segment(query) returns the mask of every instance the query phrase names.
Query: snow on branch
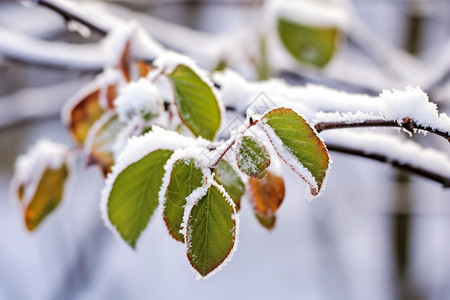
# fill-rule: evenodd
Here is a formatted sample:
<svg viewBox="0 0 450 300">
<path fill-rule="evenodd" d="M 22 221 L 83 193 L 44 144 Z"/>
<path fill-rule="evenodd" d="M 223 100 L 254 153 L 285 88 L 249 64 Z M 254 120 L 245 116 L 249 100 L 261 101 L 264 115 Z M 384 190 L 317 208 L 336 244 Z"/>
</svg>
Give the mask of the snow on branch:
<svg viewBox="0 0 450 300">
<path fill-rule="evenodd" d="M 89 70 L 96 71 L 101 70 L 105 62 L 105 58 L 100 44 L 70 44 L 59 42 L 51 42 L 45 41 L 22 34 L 0 27 L 0 52 L 3 56 L 33 64 L 57 67 L 63 67 L 68 69 L 83 70 Z"/>
<path fill-rule="evenodd" d="M 406 129 L 410 133 L 425 131 L 441 136 L 449 140 L 450 136 L 450 119 L 447 114 L 438 112 L 437 105 L 430 102 L 427 95 L 419 88 L 408 87 L 403 91 L 396 90 L 390 91 L 384 91 L 380 94 L 379 99 L 381 106 L 378 115 L 364 113 L 360 112 L 354 113 L 327 113 L 319 112 L 315 118 L 315 127 L 318 132 L 330 129 L 358 127 L 398 127 Z"/>
<path fill-rule="evenodd" d="M 327 132 L 323 135 L 329 150 L 363 157 L 390 164 L 393 166 L 401 168 L 413 173 L 440 183 L 445 187 L 450 187 L 450 161 L 448 157 L 441 152 L 435 150 L 430 148 L 424 148 L 411 140 L 402 140 L 395 136 L 369 132 L 352 132 L 345 130 L 331 134 Z"/>
</svg>

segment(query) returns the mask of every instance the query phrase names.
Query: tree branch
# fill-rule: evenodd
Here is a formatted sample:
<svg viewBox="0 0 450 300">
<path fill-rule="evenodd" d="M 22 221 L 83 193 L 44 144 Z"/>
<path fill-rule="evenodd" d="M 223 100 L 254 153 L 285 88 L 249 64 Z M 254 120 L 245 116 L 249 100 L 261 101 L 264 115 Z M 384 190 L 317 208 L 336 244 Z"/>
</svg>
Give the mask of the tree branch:
<svg viewBox="0 0 450 300">
<path fill-rule="evenodd" d="M 48 8 L 54 11 L 62 16 L 66 21 L 71 21 L 69 20 L 75 21 L 85 26 L 91 30 L 105 37 L 108 33 L 108 31 L 102 28 L 101 28 L 94 24 L 76 15 L 75 15 L 68 11 L 46 0 L 36 0 L 37 4 Z"/>
<path fill-rule="evenodd" d="M 387 156 L 380 154 L 368 154 L 361 150 L 332 144 L 333 143 L 326 143 L 328 150 L 337 152 L 347 154 L 358 156 L 370 159 L 389 164 L 393 166 L 407 171 L 412 173 L 437 182 L 442 184 L 444 188 L 450 187 L 450 178 L 425 169 L 413 166 L 407 163 L 403 163 L 397 160 L 390 160 Z"/>
<path fill-rule="evenodd" d="M 397 121 L 391 120 L 367 120 L 363 122 L 357 123 L 335 122 L 319 122 L 314 126 L 317 131 L 321 132 L 325 130 L 336 129 L 349 128 L 372 127 L 391 127 L 402 128 L 412 133 L 416 130 L 421 130 L 429 132 L 435 134 L 444 138 L 450 142 L 450 133 L 448 132 L 417 124 L 412 120 L 408 118 L 404 118 L 402 123 L 400 125 Z"/>
</svg>

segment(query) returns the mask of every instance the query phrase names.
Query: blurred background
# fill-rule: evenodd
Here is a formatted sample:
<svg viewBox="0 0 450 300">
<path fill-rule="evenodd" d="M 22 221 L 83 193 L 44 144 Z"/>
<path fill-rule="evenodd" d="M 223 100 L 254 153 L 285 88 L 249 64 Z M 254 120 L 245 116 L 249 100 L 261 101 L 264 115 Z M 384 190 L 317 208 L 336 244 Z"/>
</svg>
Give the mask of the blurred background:
<svg viewBox="0 0 450 300">
<path fill-rule="evenodd" d="M 244 199 L 241 211 L 241 226 L 238 250 L 229 264 L 210 279 L 197 281 L 186 258 L 183 245 L 172 240 L 166 233 L 161 217 L 157 213 L 136 253 L 103 226 L 98 205 L 104 177 L 96 167 L 86 169 L 81 158 L 77 160 L 77 175 L 64 202 L 35 232 L 29 233 L 24 226 L 20 209 L 10 201 L 9 186 L 16 157 L 42 137 L 71 145 L 71 141 L 60 119 L 60 106 L 103 68 L 101 58 L 93 57 L 90 64 L 46 63 L 44 59 L 30 57 L 33 50 L 38 55 L 42 48 L 31 49 L 20 39 L 24 37 L 43 41 L 50 45 L 61 42 L 74 44 L 97 43 L 103 38 L 95 33 L 85 39 L 75 32 L 69 32 L 62 17 L 44 7 L 23 5 L 17 1 L 0 0 L 0 133 L 0 299 L 307 299 L 450 299 L 450 192 L 437 183 L 401 172 L 381 163 L 331 152 L 333 163 L 326 190 L 320 198 L 310 202 L 303 199 L 305 186 L 285 168 L 286 198 L 279 212 L 275 229 L 269 232 L 260 226 L 254 217 L 249 203 Z M 339 51 L 330 66 L 321 71 L 298 68 L 277 70 L 274 75 L 296 85 L 317 83 L 341 90 L 378 95 L 382 90 L 420 84 L 442 111 L 450 111 L 450 0 L 355 0 L 333 2 L 347 11 L 350 22 Z M 211 68 L 204 45 L 188 41 L 192 36 L 213 45 L 219 37 L 237 34 L 261 22 L 264 0 L 209 0 L 187 1 L 116 0 L 103 3 L 110 13 L 125 19 L 135 19 L 153 36 L 167 47 L 188 54 L 206 68 Z M 418 137 L 420 142 L 449 153 L 449 144 L 429 135 Z M 170 38 L 170 33 L 187 27 L 184 46 Z"/>
</svg>

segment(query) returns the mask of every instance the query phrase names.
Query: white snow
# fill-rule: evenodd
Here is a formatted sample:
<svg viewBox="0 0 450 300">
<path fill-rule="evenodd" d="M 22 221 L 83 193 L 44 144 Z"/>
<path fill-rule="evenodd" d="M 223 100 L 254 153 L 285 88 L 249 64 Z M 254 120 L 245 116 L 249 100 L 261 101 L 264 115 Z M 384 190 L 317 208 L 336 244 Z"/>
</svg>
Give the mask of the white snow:
<svg viewBox="0 0 450 300">
<path fill-rule="evenodd" d="M 0 53 L 5 56 L 18 59 L 24 62 L 42 64 L 48 66 L 54 66 L 77 70 L 98 70 L 102 68 L 105 62 L 105 55 L 102 48 L 97 44 L 69 44 L 61 42 L 53 42 L 45 41 L 0 27 Z"/>
<path fill-rule="evenodd" d="M 395 90 L 389 91 L 385 90 L 380 94 L 380 98 L 383 102 L 381 112 L 386 119 L 394 120 L 401 124 L 403 118 L 407 117 L 413 119 L 415 123 L 444 131 L 450 131 L 450 118 L 444 113 L 439 114 L 437 105 L 429 101 L 428 95 L 422 91 L 419 87 L 413 87 L 409 86 L 404 90 Z"/>
<path fill-rule="evenodd" d="M 144 78 L 140 78 L 137 82 L 131 82 L 121 89 L 118 96 L 115 100 L 114 103 L 116 107 L 120 121 L 125 123 L 130 120 L 135 116 L 139 116 L 145 120 L 156 117 L 163 112 L 163 104 L 157 87 Z"/>
<path fill-rule="evenodd" d="M 22 203 L 25 205 L 31 200 L 46 169 L 51 169 L 55 170 L 60 168 L 68 161 L 67 152 L 69 148 L 65 145 L 53 142 L 45 139 L 41 139 L 32 147 L 30 149 L 27 154 L 20 155 L 16 160 L 14 176 L 11 183 L 12 198 L 18 200 L 17 190 L 20 185 L 24 185 L 24 193 Z"/>
<path fill-rule="evenodd" d="M 107 36 L 102 42 L 106 56 L 106 66 L 118 66 L 120 62 L 125 49 L 128 43 L 130 43 L 137 30 L 138 25 L 134 22 L 130 22 L 120 26 L 116 26 L 109 32 Z"/>
<path fill-rule="evenodd" d="M 176 53 L 177 52 L 167 51 L 159 56 L 154 62 L 154 66 L 162 70 L 166 74 L 170 74 L 174 72 L 176 68 L 180 65 L 184 65 L 192 69 L 195 73 L 200 74 L 204 74 L 205 72 L 197 67 L 196 63 L 190 58 L 184 55 Z"/>
<path fill-rule="evenodd" d="M 282 17 L 296 23 L 304 24 L 319 27 L 337 27 L 345 30 L 348 27 L 349 19 L 344 9 L 340 6 L 329 2 L 325 2 L 309 0 L 296 1 L 288 0 L 272 0 L 267 2 L 266 12 L 267 16 L 266 22 L 270 22 L 270 18 L 277 18 Z"/>
<path fill-rule="evenodd" d="M 408 164 L 413 167 L 420 168 L 439 174 L 443 176 L 450 177 L 450 159 L 443 153 L 431 148 L 424 148 L 417 143 L 411 140 L 404 140 L 397 136 L 371 132 L 367 131 L 353 131 L 344 129 L 337 131 L 324 131 L 322 134 L 327 143 L 355 149 L 361 150 L 366 154 L 380 154 L 388 157 L 388 162 L 397 161 L 402 164 Z"/>
<path fill-rule="evenodd" d="M 360 123 L 366 120 L 392 120 L 401 123 L 403 118 L 411 118 L 418 124 L 446 132 L 450 131 L 450 118 L 444 113 L 439 113 L 435 104 L 429 101 L 428 96 L 419 88 L 407 87 L 403 90 L 384 91 L 377 97 L 339 91 L 318 85 L 309 84 L 305 86 L 292 86 L 279 79 L 275 79 L 259 82 L 249 82 L 228 69 L 227 71 L 215 73 L 213 77 L 221 86 L 220 93 L 224 104 L 235 108 L 238 112 L 246 113 L 259 98 L 266 98 L 260 102 L 268 108 L 278 106 L 290 107 L 299 112 L 309 121 L 320 121 L 355 122 Z"/>
<path fill-rule="evenodd" d="M 369 120 L 383 120 L 383 117 L 379 115 L 375 115 L 372 113 L 364 113 L 359 111 L 355 113 L 339 113 L 341 112 L 328 113 L 320 112 L 316 114 L 313 123 L 325 122 L 349 123 L 362 123 Z"/>
</svg>

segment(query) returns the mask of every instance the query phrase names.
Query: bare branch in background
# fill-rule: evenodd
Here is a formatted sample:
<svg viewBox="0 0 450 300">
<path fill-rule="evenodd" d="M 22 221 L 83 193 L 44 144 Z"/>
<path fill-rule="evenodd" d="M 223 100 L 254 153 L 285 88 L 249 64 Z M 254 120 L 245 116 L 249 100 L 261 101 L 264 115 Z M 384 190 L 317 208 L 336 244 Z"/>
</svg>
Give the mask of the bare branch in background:
<svg viewBox="0 0 450 300">
<path fill-rule="evenodd" d="M 407 171 L 420 176 L 434 181 L 442 184 L 444 188 L 450 187 L 450 177 L 444 176 L 443 175 L 426 169 L 413 166 L 408 163 L 402 162 L 398 160 L 391 160 L 387 155 L 373 153 L 369 154 L 361 150 L 334 144 L 330 143 L 326 143 L 328 150 L 341 153 L 357 156 L 389 164 L 393 166 Z"/>
</svg>

